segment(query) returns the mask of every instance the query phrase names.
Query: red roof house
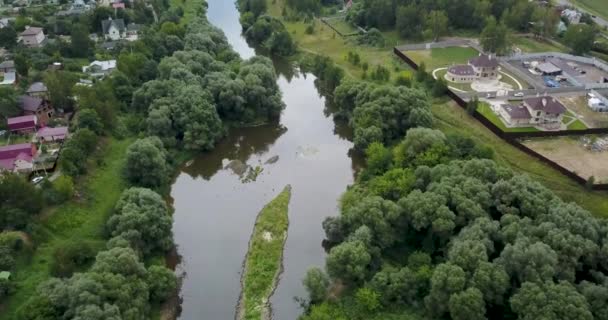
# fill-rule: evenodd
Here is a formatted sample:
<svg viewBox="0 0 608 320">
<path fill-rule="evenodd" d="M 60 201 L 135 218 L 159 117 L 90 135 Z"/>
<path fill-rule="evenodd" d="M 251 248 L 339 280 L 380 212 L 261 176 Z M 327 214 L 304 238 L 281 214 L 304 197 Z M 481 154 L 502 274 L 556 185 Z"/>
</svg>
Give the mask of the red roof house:
<svg viewBox="0 0 608 320">
<path fill-rule="evenodd" d="M 32 132 L 36 130 L 37 126 L 37 117 L 34 115 L 27 115 L 25 116 L 15 117 L 7 119 L 8 129 L 12 132 Z"/>
<path fill-rule="evenodd" d="M 0 170 L 5 170 L 13 172 L 28 172 L 33 170 L 33 159 L 37 152 L 35 144 L 27 143 L 19 144 L 0 147 Z"/>
<path fill-rule="evenodd" d="M 54 110 L 47 100 L 35 97 L 24 95 L 19 98 L 19 103 L 25 115 L 36 115 L 38 119 L 38 125 L 45 125 L 50 119 L 54 114 Z"/>
<path fill-rule="evenodd" d="M 37 135 L 37 139 L 41 142 L 64 141 L 68 134 L 68 127 L 57 127 L 55 128 L 45 127 L 38 130 Z"/>
</svg>

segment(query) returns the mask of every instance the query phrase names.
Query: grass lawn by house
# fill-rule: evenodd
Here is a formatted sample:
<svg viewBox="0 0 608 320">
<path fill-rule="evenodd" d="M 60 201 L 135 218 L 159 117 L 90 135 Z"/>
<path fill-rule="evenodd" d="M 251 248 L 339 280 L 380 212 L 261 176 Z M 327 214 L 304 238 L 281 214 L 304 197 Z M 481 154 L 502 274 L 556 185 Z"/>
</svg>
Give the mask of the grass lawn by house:
<svg viewBox="0 0 608 320">
<path fill-rule="evenodd" d="M 547 41 L 540 39 L 533 38 L 520 35 L 516 35 L 512 37 L 513 41 L 513 46 L 519 48 L 524 52 L 532 53 L 537 52 L 565 52 L 569 50 L 562 45 L 557 43 Z"/>
<path fill-rule="evenodd" d="M 424 62 L 427 70 L 429 72 L 437 68 L 443 67 L 447 67 L 454 64 L 466 64 L 468 60 L 479 55 L 479 52 L 472 48 L 468 47 L 450 47 L 446 48 L 435 48 L 428 50 L 418 50 L 405 52 L 411 59 L 419 65 Z"/>
<path fill-rule="evenodd" d="M 342 17 L 330 17 L 325 19 L 325 21 L 337 30 L 344 35 L 348 35 L 359 32 L 358 31 L 358 29 L 348 22 Z"/>
<path fill-rule="evenodd" d="M 80 203 L 76 201 L 71 201 L 42 214 L 40 218 L 40 229 L 36 233 L 34 239 L 38 248 L 30 258 L 18 259 L 13 276 L 13 280 L 17 288 L 16 293 L 8 298 L 0 315 L 0 319 L 15 319 L 15 313 L 35 291 L 38 285 L 51 277 L 50 268 L 55 250 L 63 246 L 70 241 L 89 241 L 95 244 L 97 250 L 103 249 L 106 241 L 103 232 L 106 221 L 125 186 L 122 176 L 123 164 L 127 147 L 132 143 L 133 139 L 117 140 L 112 138 L 105 141 L 102 147 L 93 158 L 103 159 L 100 166 L 95 159 L 90 160 L 89 174 L 76 184 L 84 200 Z"/>
<path fill-rule="evenodd" d="M 594 15 L 599 16 L 605 19 L 608 19 L 608 1 L 604 0 L 570 0 L 575 4 L 590 12 L 590 13 Z"/>
<path fill-rule="evenodd" d="M 540 131 L 533 127 L 528 127 L 508 128 L 495 112 L 491 108 L 489 104 L 481 102 L 478 109 L 478 112 L 495 125 L 505 132 L 535 132 Z"/>
</svg>

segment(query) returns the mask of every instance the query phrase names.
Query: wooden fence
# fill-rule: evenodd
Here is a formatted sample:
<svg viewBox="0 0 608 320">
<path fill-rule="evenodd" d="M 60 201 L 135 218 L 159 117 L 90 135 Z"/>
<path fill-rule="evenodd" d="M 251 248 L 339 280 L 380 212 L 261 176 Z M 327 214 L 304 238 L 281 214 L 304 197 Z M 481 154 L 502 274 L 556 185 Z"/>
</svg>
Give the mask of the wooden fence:
<svg viewBox="0 0 608 320">
<path fill-rule="evenodd" d="M 608 128 L 601 128 L 581 130 L 573 130 L 542 132 L 505 132 L 477 111 L 472 116 L 481 123 L 488 129 L 508 143 L 525 153 L 535 158 L 553 168 L 582 185 L 587 185 L 586 179 L 533 150 L 521 143 L 518 139 L 527 138 L 547 137 L 570 136 L 578 136 L 592 134 L 608 134 Z M 395 46 L 394 53 L 414 70 L 419 70 L 418 65 L 409 57 Z M 448 88 L 447 95 L 460 107 L 466 110 L 467 106 L 467 102 L 459 96 L 453 91 Z M 592 190 L 608 190 L 608 184 L 596 184 L 592 186 Z"/>
</svg>

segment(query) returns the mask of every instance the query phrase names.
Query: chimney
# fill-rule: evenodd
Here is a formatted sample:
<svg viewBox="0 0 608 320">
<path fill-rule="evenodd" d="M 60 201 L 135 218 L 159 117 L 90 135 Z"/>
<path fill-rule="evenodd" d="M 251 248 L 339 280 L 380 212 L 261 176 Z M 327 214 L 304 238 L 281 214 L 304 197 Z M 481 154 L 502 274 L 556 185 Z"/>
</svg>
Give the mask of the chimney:
<svg viewBox="0 0 608 320">
<path fill-rule="evenodd" d="M 546 98 L 542 98 L 541 102 L 543 107 L 546 107 L 547 105 L 547 100 Z"/>
</svg>

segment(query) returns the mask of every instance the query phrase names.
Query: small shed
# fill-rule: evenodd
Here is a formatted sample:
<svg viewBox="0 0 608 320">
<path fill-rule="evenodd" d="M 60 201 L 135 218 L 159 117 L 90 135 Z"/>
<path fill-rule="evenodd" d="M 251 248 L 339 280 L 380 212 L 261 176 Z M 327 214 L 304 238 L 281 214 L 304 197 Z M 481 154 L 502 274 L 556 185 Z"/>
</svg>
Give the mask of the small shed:
<svg viewBox="0 0 608 320">
<path fill-rule="evenodd" d="M 10 280 L 11 274 L 9 271 L 1 271 L 0 274 L 0 280 Z"/>
</svg>

